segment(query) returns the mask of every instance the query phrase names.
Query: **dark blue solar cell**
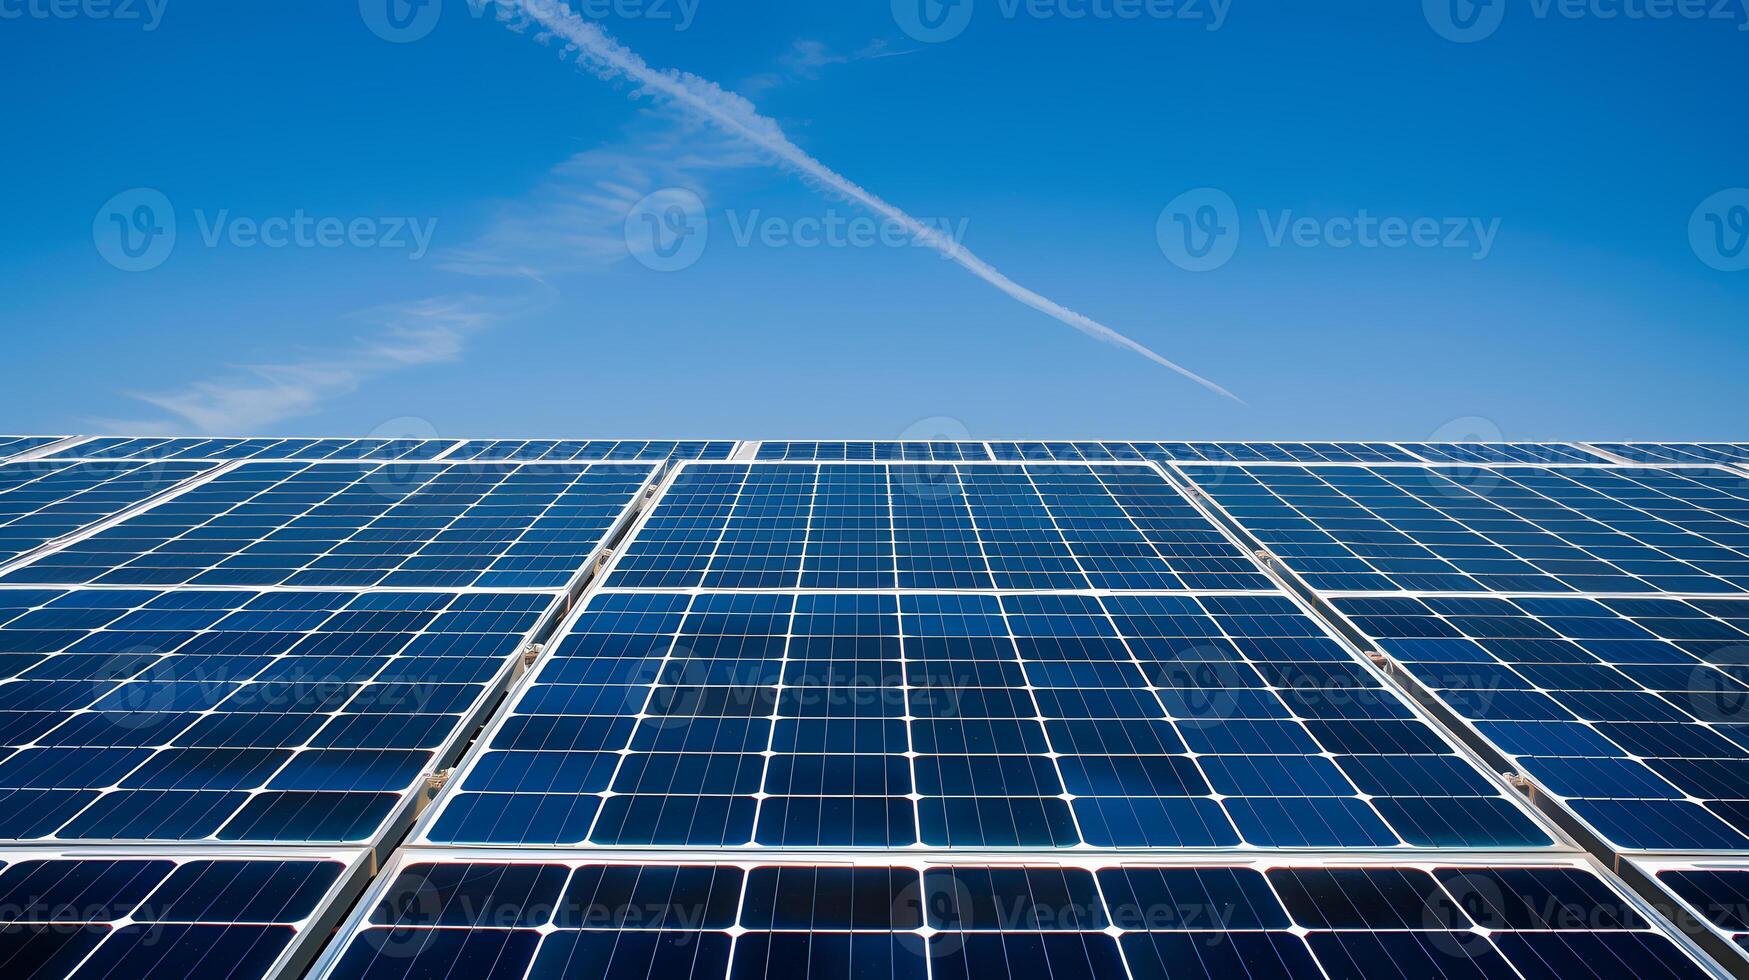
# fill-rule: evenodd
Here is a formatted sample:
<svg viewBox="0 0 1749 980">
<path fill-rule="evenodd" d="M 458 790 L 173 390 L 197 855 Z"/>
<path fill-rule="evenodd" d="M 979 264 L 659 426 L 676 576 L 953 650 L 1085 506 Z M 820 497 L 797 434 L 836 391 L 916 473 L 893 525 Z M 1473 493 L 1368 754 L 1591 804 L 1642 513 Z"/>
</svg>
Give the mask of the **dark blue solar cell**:
<svg viewBox="0 0 1749 980">
<path fill-rule="evenodd" d="M 1710 974 L 1683 954 L 1665 937 L 1646 933 L 1556 932 L 1552 933 L 1507 933 L 1494 938 L 1499 948 L 1527 980 L 1562 980 L 1566 978 L 1628 976 L 1677 980 L 1681 978 L 1704 978 Z"/>
<path fill-rule="evenodd" d="M 911 803 L 908 799 L 874 795 L 857 797 L 773 796 L 766 798 L 759 810 L 754 840 L 762 846 L 786 847 L 899 847 L 916 842 L 918 833 Z"/>
<path fill-rule="evenodd" d="M 133 915 L 136 921 L 175 921 L 297 923 L 309 918 L 345 868 L 332 861 L 202 860 L 180 865 Z"/>
<path fill-rule="evenodd" d="M 1223 805 L 1244 840 L 1255 845 L 1270 847 L 1385 847 L 1398 843 L 1398 837 L 1378 814 L 1361 801 L 1345 797 L 1323 798 L 1262 797 L 1258 798 L 1236 798 L 1225 801 Z"/>
<path fill-rule="evenodd" d="M 144 980 L 178 980 L 222 967 L 231 976 L 265 976 L 296 933 L 290 927 L 267 925 L 199 925 L 155 924 L 133 925 L 117 930 L 78 971 L 81 977 L 126 977 Z"/>
<path fill-rule="evenodd" d="M 579 976 L 598 977 L 607 980 L 647 980 L 652 977 L 694 978 L 704 980 L 725 976 L 729 968 L 730 941 L 727 935 L 710 932 L 667 932 L 651 931 L 618 933 L 564 932 L 547 937 L 528 975 L 531 980 L 554 980 Z"/>
<path fill-rule="evenodd" d="M 1097 847 L 1230 847 L 1241 843 L 1231 821 L 1219 804 L 1207 799 L 1165 798 L 1082 798 L 1074 801 L 1074 810 L 1085 842 Z"/>
<path fill-rule="evenodd" d="M 1514 970 L 1487 939 L 1472 932 L 1422 931 L 1414 932 L 1313 932 L 1306 940 L 1331 980 L 1377 980 L 1381 978 L 1409 978 L 1439 977 L 1443 980 L 1464 980 L 1515 976 Z"/>
<path fill-rule="evenodd" d="M 118 920 L 132 913 L 141 901 L 159 885 L 175 866 L 169 861 L 108 861 L 40 860 L 15 863 L 0 874 L 0 921 L 22 921 L 101 922 Z"/>
<path fill-rule="evenodd" d="M 482 980 L 516 980 L 526 975 L 542 938 L 541 933 L 528 930 L 421 930 L 372 928 L 362 931 L 331 973 L 338 980 L 403 980 L 410 977 L 467 977 Z"/>
<path fill-rule="evenodd" d="M 1626 900 L 1592 874 L 1566 868 L 1446 868 L 1435 872 L 1440 882 L 1475 924 L 1491 930 L 1557 930 L 1646 929 L 1648 925 Z"/>
<path fill-rule="evenodd" d="M 743 873 L 735 867 L 677 866 L 583 866 L 573 874 L 552 921 L 561 929 L 661 929 L 665 928 L 722 929 L 735 925 L 742 893 Z"/>
<path fill-rule="evenodd" d="M 1267 874 L 1288 911 L 1299 925 L 1313 929 L 1452 929 L 1468 927 L 1469 921 L 1427 872 L 1390 868 L 1338 869 L 1300 868 L 1272 870 Z"/>
<path fill-rule="evenodd" d="M 1120 938 L 1132 980 L 1229 980 L 1241 976 L 1251 980 L 1293 980 L 1322 976 L 1303 939 L 1291 934 L 1275 932 L 1265 933 L 1162 933 L 1129 933 Z"/>
<path fill-rule="evenodd" d="M 1249 869 L 1227 868 L 1127 868 L 1102 870 L 1098 878 L 1113 925 L 1131 931 L 1195 930 L 1280 930 L 1292 925 L 1262 873 Z"/>
<path fill-rule="evenodd" d="M 414 864 L 404 869 L 369 918 L 371 925 L 404 927 L 425 926 L 492 928 L 532 928 L 548 923 L 570 871 L 556 865 Z"/>
<path fill-rule="evenodd" d="M 1081 869 L 1046 868 L 962 868 L 926 871 L 920 905 L 927 912 L 928 924 L 935 929 L 1023 931 L 1028 930 L 1099 930 L 1109 924 L 1091 874 Z"/>
<path fill-rule="evenodd" d="M 923 925 L 919 873 L 907 869 L 786 867 L 753 869 L 748 876 L 739 922 L 744 928 L 760 930 L 913 930 Z"/>
<path fill-rule="evenodd" d="M 673 797 L 646 795 L 642 796 L 614 796 L 605 801 L 590 839 L 597 844 L 621 844 L 713 846 L 730 846 L 749 843 L 753 837 L 754 800 L 747 797 Z"/>
<path fill-rule="evenodd" d="M 931 937 L 929 951 L 932 976 L 940 980 L 969 980 L 994 974 L 1022 980 L 1097 980 L 1124 975 L 1124 965 L 1115 939 L 1103 933 L 942 933 Z"/>
<path fill-rule="evenodd" d="M 217 835 L 221 840 L 334 841 L 363 841 L 369 839 L 403 797 L 396 793 L 309 792 L 269 792 L 254 796 Z"/>
<path fill-rule="evenodd" d="M 112 933 L 108 926 L 77 926 L 61 924 L 11 927 L 0 931 L 0 961 L 10 975 L 32 978 L 54 978 L 70 976 L 75 968 Z"/>
<path fill-rule="evenodd" d="M 84 840 L 194 840 L 210 836 L 250 798 L 243 792 L 147 790 L 119 790 L 99 797 L 57 833 L 60 837 Z"/>
<path fill-rule="evenodd" d="M 933 846 L 958 847 L 1063 847 L 1077 842 L 1075 822 L 1068 803 L 1056 797 L 1001 797 L 991 798 L 933 797 L 918 802 L 919 836 L 922 843 Z"/>
<path fill-rule="evenodd" d="M 1415 846 L 1489 848 L 1543 847 L 1553 843 L 1550 837 L 1525 820 L 1522 814 L 1503 799 L 1482 797 L 1422 798 L 1407 797 L 1381 799 L 1373 801 L 1379 812 L 1406 842 Z"/>
<path fill-rule="evenodd" d="M 460 844 L 576 844 L 584 840 L 602 802 L 599 797 L 586 795 L 522 795 L 465 792 L 454 794 L 429 833 L 432 838 Z"/>
</svg>

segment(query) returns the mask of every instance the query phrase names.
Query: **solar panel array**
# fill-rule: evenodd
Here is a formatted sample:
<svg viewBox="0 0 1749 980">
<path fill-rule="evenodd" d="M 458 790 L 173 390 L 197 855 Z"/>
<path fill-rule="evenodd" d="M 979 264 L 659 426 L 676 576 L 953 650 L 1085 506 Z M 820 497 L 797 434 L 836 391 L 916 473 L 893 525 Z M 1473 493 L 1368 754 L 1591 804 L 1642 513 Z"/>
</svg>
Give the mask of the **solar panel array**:
<svg viewBox="0 0 1749 980">
<path fill-rule="evenodd" d="M 425 838 L 442 844 L 640 845 L 733 847 L 936 848 L 1456 847 L 1539 848 L 1553 842 L 1502 793 L 1285 595 L 792 594 L 608 592 L 590 602 L 464 769 Z"/>
<path fill-rule="evenodd" d="M 1583 866 L 1444 865 L 1252 866 L 1240 864 L 1057 866 L 604 864 L 575 859 L 514 864 L 413 858 L 400 867 L 323 974 L 338 980 L 384 980 L 409 976 L 650 978 L 793 977 L 969 978 L 995 976 L 1051 978 L 1410 977 L 1708 977 L 1707 970 L 1652 925 L 1636 903 Z"/>
<path fill-rule="evenodd" d="M 459 588 L 561 588 L 571 581 L 655 470 L 649 465 L 251 462 L 237 466 L 163 504 L 0 577 L 4 583 L 45 584 Z"/>
<path fill-rule="evenodd" d="M 1749 683 L 1749 600 L 1727 599 L 1517 597 L 1462 598 L 1338 597 L 1333 603 L 1410 673 L 1591 827 L 1622 850 L 1676 850 L 1749 849 Z"/>
<path fill-rule="evenodd" d="M 0 465 L 10 577 L 0 585 L 0 846 L 36 848 L 0 871 L 0 962 L 9 977 L 296 977 L 312 959 L 370 873 L 366 852 L 385 853 L 412 820 L 432 772 L 453 761 L 514 676 L 530 644 L 654 480 L 657 464 L 428 463 L 457 443 L 391 444 L 382 440 L 99 440 L 63 451 L 67 458 Z"/>
<path fill-rule="evenodd" d="M 0 965 L 22 977 L 296 977 L 321 950 L 313 976 L 1041 976 L 1716 976 L 1749 966 L 1731 947 L 1748 928 L 1749 766 L 1749 481 L 1723 444 L 1438 443 L 854 442 L 102 438 L 0 468 L 0 727 Z M 1557 823 L 1603 856 L 1646 869 L 1621 880 L 1588 860 Z M 1550 824 L 1499 772 L 1526 775 Z M 0 442 L 0 458 L 61 441 Z M 462 759 L 427 807 L 431 774 Z"/>
<path fill-rule="evenodd" d="M 1597 443 L 1597 448 L 1633 463 L 1660 464 L 1693 464 L 1742 463 L 1749 462 L 1749 443 Z"/>
<path fill-rule="evenodd" d="M 445 453 L 456 445 L 455 440 L 389 439 L 163 438 L 102 437 L 82 441 L 61 450 L 51 458 L 102 459 L 189 459 L 212 460 L 269 459 L 334 460 L 429 460 Z"/>
<path fill-rule="evenodd" d="M 853 589 L 1267 589 L 1273 586 L 1248 557 L 1155 472 L 1145 467 L 846 464 L 736 464 L 682 468 L 649 521 L 619 558 L 607 584 L 614 588 Z"/>
<path fill-rule="evenodd" d="M 57 436 L 0 436 L 0 460 L 12 458 L 51 445 L 66 438 Z"/>
<path fill-rule="evenodd" d="M 637 441 L 615 440 L 478 440 L 467 442 L 447 455 L 445 459 L 495 461 L 627 461 L 650 462 L 705 459 L 726 460 L 734 454 L 736 443 L 729 441 Z"/>
<path fill-rule="evenodd" d="M 383 829 L 489 696 L 554 598 L 540 594 L 203 590 L 0 590 L 0 710 L 4 711 L 0 765 L 0 840 L 297 843 L 368 843 Z"/>
<path fill-rule="evenodd" d="M 1122 461 L 1193 462 L 1404 463 L 1548 464 L 1617 462 L 1610 456 L 1573 443 L 1389 443 L 1367 442 L 1101 442 L 1079 441 L 1033 442 L 1018 441 L 976 442 L 877 441 L 873 442 L 761 442 L 756 457 L 761 461 L 917 461 L 1108 462 Z"/>
<path fill-rule="evenodd" d="M 1181 472 L 1316 590 L 1331 592 L 1370 591 L 1739 594 L 1749 590 L 1749 479 L 1718 467 L 1673 470 L 1617 467 L 1511 467 L 1440 469 L 1410 467 L 1310 466 L 1188 467 Z"/>
<path fill-rule="evenodd" d="M 266 858 L 170 856 L 79 858 L 59 851 L 0 852 L 0 962 L 9 977 L 148 978 L 152 980 L 216 975 L 232 978 L 266 977 L 291 970 L 309 958 L 295 955 L 293 943 L 306 933 L 321 933 L 313 923 L 323 906 L 333 902 L 350 867 L 343 858 Z"/>
<path fill-rule="evenodd" d="M 48 543 L 89 528 L 172 489 L 187 480 L 211 472 L 213 465 L 197 463 L 56 463 L 44 461 L 25 461 L 0 464 L 0 563 L 11 561 Z"/>
</svg>

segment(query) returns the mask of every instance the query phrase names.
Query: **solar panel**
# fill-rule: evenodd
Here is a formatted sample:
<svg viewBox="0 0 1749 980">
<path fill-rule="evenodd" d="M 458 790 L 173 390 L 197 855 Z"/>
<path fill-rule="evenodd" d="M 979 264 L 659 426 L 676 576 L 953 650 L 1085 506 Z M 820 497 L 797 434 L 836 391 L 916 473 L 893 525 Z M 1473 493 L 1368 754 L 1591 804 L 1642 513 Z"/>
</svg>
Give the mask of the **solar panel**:
<svg viewBox="0 0 1749 980">
<path fill-rule="evenodd" d="M 201 975 L 240 980 L 278 976 L 306 965 L 331 924 L 329 911 L 358 856 L 305 854 L 269 857 L 207 856 L 188 852 L 90 856 L 75 851 L 0 851 L 0 961 L 8 977 L 54 980 L 67 977 L 172 980 Z"/>
<path fill-rule="evenodd" d="M 991 458 L 989 451 L 982 442 L 877 441 L 873 442 L 762 442 L 756 458 L 761 461 L 863 461 L 916 461 L 939 462 L 986 461 Z"/>
<path fill-rule="evenodd" d="M 1595 464 L 1615 461 L 1573 445 L 1554 443 L 1403 443 L 1402 447 L 1424 460 L 1435 463 L 1481 464 Z"/>
<path fill-rule="evenodd" d="M 1704 978 L 1713 974 L 1644 907 L 1580 864 L 1379 863 L 1340 867 L 1213 861 L 1181 866 L 1034 863 L 1003 866 L 736 864 L 460 860 L 409 856 L 355 918 L 316 974 L 329 980 L 386 980 L 403 977 L 554 978 L 879 977 L 891 980 L 1003 977 L 1073 980 L 1264 977 L 1559 977 Z"/>
<path fill-rule="evenodd" d="M 1749 601 L 1732 599 L 1382 596 L 1334 599 L 1334 605 L 1518 768 L 1615 847 L 1624 850 L 1749 850 L 1749 636 Z"/>
<path fill-rule="evenodd" d="M 50 458 L 65 459 L 190 459 L 213 460 L 270 459 L 333 460 L 430 460 L 458 445 L 455 440 L 427 439 L 338 439 L 104 437 L 90 439 L 61 450 Z"/>
<path fill-rule="evenodd" d="M 68 437 L 58 436 L 0 436 L 0 460 L 8 459 L 61 441 Z"/>
<path fill-rule="evenodd" d="M 174 585 L 454 588 L 565 588 L 588 565 L 607 533 L 621 522 L 655 469 L 645 464 L 321 463 L 247 462 L 129 519 L 1 576 L 0 581 L 18 584 L 161 586 Z"/>
<path fill-rule="evenodd" d="M 1178 595 L 607 593 L 582 610 L 451 783 L 424 839 L 438 844 L 891 848 L 1459 847 L 1538 848 L 1552 841 L 1483 775 L 1286 595 Z"/>
<path fill-rule="evenodd" d="M 685 464 L 617 559 L 607 584 L 625 588 L 844 589 L 1271 589 L 1250 558 L 1149 466 L 1079 466 L 1030 467 L 964 464 L 701 464 Z"/>
<path fill-rule="evenodd" d="M 181 482 L 211 472 L 213 465 L 190 463 L 60 463 L 34 460 L 0 464 L 0 562 L 10 561 L 42 545 L 94 525 L 173 488 Z"/>
<path fill-rule="evenodd" d="M 1168 442 L 1020 442 L 991 444 L 993 454 L 998 460 L 1076 462 L 1147 460 L 1162 462 L 1414 462 L 1415 458 L 1397 447 L 1387 443 L 1303 442 L 1240 442 L 1218 443 Z"/>
<path fill-rule="evenodd" d="M 1671 898 L 1676 910 L 1666 914 L 1675 922 L 1696 924 L 1731 944 L 1739 956 L 1749 952 L 1749 863 L 1724 861 L 1662 861 L 1636 861 L 1637 869 L 1650 876 Z"/>
<path fill-rule="evenodd" d="M 604 461 L 617 460 L 655 462 L 671 460 L 727 460 L 733 455 L 736 445 L 734 441 L 633 441 L 611 440 L 474 440 L 466 443 L 445 457 L 446 460 L 517 461 Z"/>
<path fill-rule="evenodd" d="M 1023 462 L 1095 462 L 1140 461 L 1146 458 L 1128 443 L 1080 442 L 991 442 L 989 448 L 992 457 L 1000 461 Z"/>
<path fill-rule="evenodd" d="M 1749 479 L 1718 467 L 1671 470 L 1618 467 L 1497 467 L 1485 469 L 1336 466 L 1183 467 L 1181 472 L 1314 589 L 1333 593 L 1377 591 L 1737 594 L 1749 589 Z"/>
<path fill-rule="evenodd" d="M 480 716 L 554 600 L 550 595 L 519 593 L 315 592 L 0 589 L 0 839 L 19 841 L 206 841 L 262 843 L 368 843 L 402 810 L 427 771 L 458 748 L 451 743 Z"/>
<path fill-rule="evenodd" d="M 1653 464 L 1710 464 L 1721 463 L 1736 464 L 1749 462 L 1749 444 L 1734 443 L 1596 443 L 1597 448 L 1631 462 Z"/>
</svg>

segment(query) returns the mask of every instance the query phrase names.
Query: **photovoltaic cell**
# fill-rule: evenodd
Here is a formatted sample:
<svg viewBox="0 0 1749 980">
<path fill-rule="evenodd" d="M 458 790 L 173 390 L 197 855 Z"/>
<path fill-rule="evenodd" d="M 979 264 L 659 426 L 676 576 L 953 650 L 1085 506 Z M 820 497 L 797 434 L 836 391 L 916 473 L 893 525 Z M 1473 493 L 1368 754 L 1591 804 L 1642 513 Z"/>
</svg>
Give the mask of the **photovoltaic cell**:
<svg viewBox="0 0 1749 980">
<path fill-rule="evenodd" d="M 986 461 L 992 457 L 984 444 L 979 442 L 939 442 L 880 441 L 872 442 L 762 442 L 756 458 L 761 461 L 850 461 L 854 462 L 911 461 L 941 462 Z"/>
<path fill-rule="evenodd" d="M 273 459 L 325 460 L 430 460 L 457 445 L 457 440 L 396 439 L 166 438 L 105 437 L 87 440 L 64 449 L 50 458 L 85 459 L 188 459 L 211 460 Z"/>
<path fill-rule="evenodd" d="M 1422 459 L 1434 463 L 1483 464 L 1595 464 L 1614 461 L 1576 446 L 1558 443 L 1403 443 L 1402 447 Z"/>
<path fill-rule="evenodd" d="M 603 865 L 580 862 L 505 864 L 410 860 L 351 933 L 324 976 L 332 980 L 387 980 L 409 976 L 504 978 L 709 978 L 842 977 L 1076 980 L 1257 977 L 1548 978 L 1598 977 L 1701 978 L 1711 974 L 1630 900 L 1583 866 L 1518 867 L 1502 864 L 1260 868 L 1230 865 L 1075 867 L 845 867 L 701 865 Z M 495 921 L 481 921 L 480 909 L 498 910 Z"/>
<path fill-rule="evenodd" d="M 801 589 L 1271 589 L 1273 585 L 1242 552 L 1153 469 L 1145 466 L 1076 466 L 1038 467 L 938 464 L 686 464 L 616 560 L 606 584 L 626 588 Z"/>
<path fill-rule="evenodd" d="M 1749 444 L 1719 443 L 1599 443 L 1597 448 L 1635 463 L 1658 464 L 1713 464 L 1720 463 L 1737 464 L 1749 462 Z"/>
<path fill-rule="evenodd" d="M 261 462 L 242 465 L 108 529 L 46 555 L 0 579 L 15 584 L 160 586 L 171 585 L 457 588 L 564 588 L 576 578 L 652 474 L 653 467 L 641 464 L 322 463 Z"/>
<path fill-rule="evenodd" d="M 368 843 L 406 799 L 497 686 L 553 600 L 549 595 L 519 593 L 305 592 L 0 589 L 0 840 L 279 843 Z"/>
<path fill-rule="evenodd" d="M 1709 861 L 1702 863 L 1672 862 L 1642 862 L 1639 866 L 1653 876 L 1654 880 L 1678 902 L 1688 921 L 1696 922 L 1732 943 L 1742 952 L 1749 952 L 1749 864 L 1738 862 Z"/>
<path fill-rule="evenodd" d="M 60 441 L 68 437 L 56 436 L 0 436 L 0 460 L 7 459 Z"/>
<path fill-rule="evenodd" d="M 615 460 L 649 462 L 673 460 L 728 460 L 733 453 L 736 444 L 732 441 L 638 441 L 616 440 L 474 440 L 466 443 L 445 458 L 449 460 L 582 462 Z"/>
<path fill-rule="evenodd" d="M 1181 471 L 1314 589 L 1332 593 L 1377 591 L 1737 594 L 1749 589 L 1749 479 L 1725 469 L 1666 470 L 1620 467 L 1500 467 L 1487 469 L 1338 466 L 1184 467 Z"/>
<path fill-rule="evenodd" d="M 1165 462 L 1414 462 L 1416 458 L 1396 446 L 1386 443 L 1302 442 L 1230 442 L 1226 443 L 1162 442 L 1012 442 L 990 444 L 996 459 L 1035 462 L 1095 462 L 1137 460 Z"/>
<path fill-rule="evenodd" d="M 1285 595 L 707 594 L 599 593 L 576 619 L 456 777 L 424 837 L 437 844 L 889 848 L 922 845 L 935 848 L 1444 847 L 1537 848 L 1552 841 L 1447 742 Z"/>
<path fill-rule="evenodd" d="M 1528 597 L 1380 597 L 1334 599 L 1334 605 L 1523 772 L 1620 850 L 1749 850 L 1749 600 L 1723 599 Z"/>
<path fill-rule="evenodd" d="M 49 542 L 90 527 L 165 492 L 183 481 L 213 470 L 212 464 L 182 463 L 62 463 L 34 460 L 0 465 L 0 561 L 8 561 Z"/>
<path fill-rule="evenodd" d="M 347 866 L 340 861 L 296 858 L 203 858 L 182 854 L 96 858 L 12 852 L 0 855 L 0 967 L 8 976 L 36 980 L 119 978 L 173 980 L 203 975 L 238 980 L 274 977 L 323 904 L 329 901 Z"/>
</svg>

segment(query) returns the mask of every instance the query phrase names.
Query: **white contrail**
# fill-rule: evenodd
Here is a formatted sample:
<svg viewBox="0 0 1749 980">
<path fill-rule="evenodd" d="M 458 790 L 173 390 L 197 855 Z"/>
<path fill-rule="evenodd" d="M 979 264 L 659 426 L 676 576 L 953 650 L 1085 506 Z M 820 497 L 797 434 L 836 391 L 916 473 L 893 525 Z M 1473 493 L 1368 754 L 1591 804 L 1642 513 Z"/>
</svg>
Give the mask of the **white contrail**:
<svg viewBox="0 0 1749 980">
<path fill-rule="evenodd" d="M 495 0 L 504 10 L 517 10 L 572 46 L 581 61 L 605 79 L 624 78 L 672 101 L 720 127 L 759 146 L 801 174 L 905 229 L 908 233 L 1014 299 L 1095 338 L 1132 351 L 1229 399 L 1243 402 L 1225 388 L 1169 360 L 1136 341 L 1013 281 L 945 234 L 922 223 L 821 163 L 790 141 L 775 121 L 761 115 L 751 102 L 701 77 L 673 70 L 658 70 L 558 0 Z"/>
</svg>

